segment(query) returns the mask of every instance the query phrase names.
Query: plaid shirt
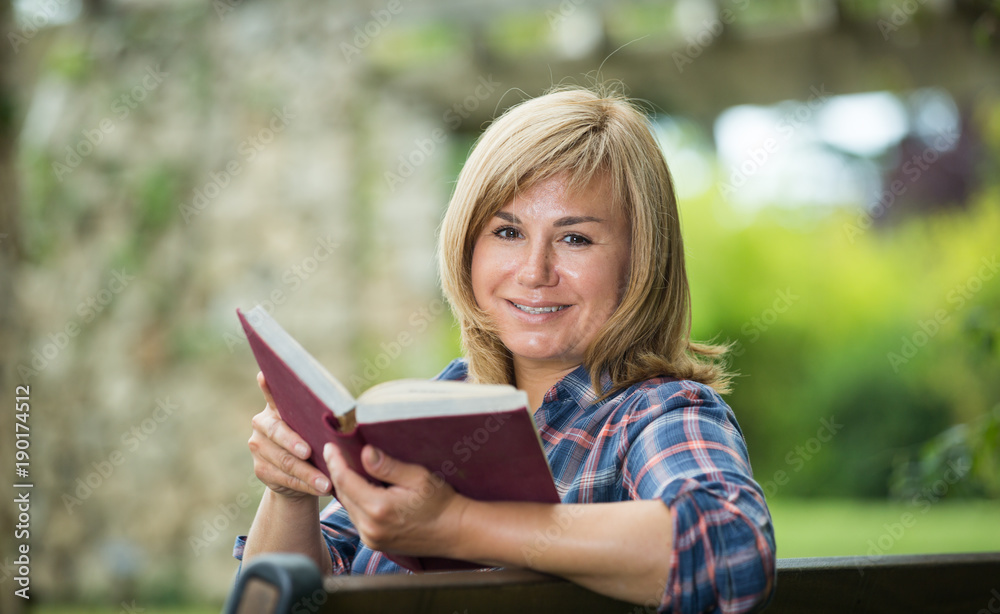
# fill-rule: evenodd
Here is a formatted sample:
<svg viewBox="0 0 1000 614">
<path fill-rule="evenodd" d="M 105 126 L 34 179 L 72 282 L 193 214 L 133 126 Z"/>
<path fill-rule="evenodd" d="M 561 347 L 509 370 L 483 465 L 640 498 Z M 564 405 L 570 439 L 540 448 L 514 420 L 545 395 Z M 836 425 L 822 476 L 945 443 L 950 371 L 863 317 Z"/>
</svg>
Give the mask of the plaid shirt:
<svg viewBox="0 0 1000 614">
<path fill-rule="evenodd" d="M 598 403 L 585 368 L 580 366 L 550 389 L 534 416 L 563 503 L 609 502 L 659 498 L 674 511 L 673 546 L 670 572 L 659 611 L 683 612 L 746 612 L 768 601 L 775 585 L 775 545 L 771 520 L 760 486 L 754 481 L 743 436 L 731 409 L 708 385 L 659 377 L 634 385 Z M 321 512 L 321 526 L 337 573 L 371 574 L 410 573 L 362 543 L 345 510 L 335 499 Z M 464 359 L 454 360 L 436 379 L 461 380 L 467 376 Z M 234 556 L 242 558 L 243 540 L 238 537 Z"/>
</svg>

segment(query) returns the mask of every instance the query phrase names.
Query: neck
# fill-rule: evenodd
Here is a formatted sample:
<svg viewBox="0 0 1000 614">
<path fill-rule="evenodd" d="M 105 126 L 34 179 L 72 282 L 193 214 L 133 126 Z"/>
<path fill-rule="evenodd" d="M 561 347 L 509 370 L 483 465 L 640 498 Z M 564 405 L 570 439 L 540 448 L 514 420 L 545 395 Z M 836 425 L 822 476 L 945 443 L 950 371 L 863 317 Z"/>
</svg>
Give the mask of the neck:
<svg viewBox="0 0 1000 614">
<path fill-rule="evenodd" d="M 515 386 L 528 394 L 529 405 L 532 412 L 536 411 L 542 403 L 544 396 L 553 385 L 580 365 L 529 363 L 515 358 L 514 363 Z"/>
</svg>

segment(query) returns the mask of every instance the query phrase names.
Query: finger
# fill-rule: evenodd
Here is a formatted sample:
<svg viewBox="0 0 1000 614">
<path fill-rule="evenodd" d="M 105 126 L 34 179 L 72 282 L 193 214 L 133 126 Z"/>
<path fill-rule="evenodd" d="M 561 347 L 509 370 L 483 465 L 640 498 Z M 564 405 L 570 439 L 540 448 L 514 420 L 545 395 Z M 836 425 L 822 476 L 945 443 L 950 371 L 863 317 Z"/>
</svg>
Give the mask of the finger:
<svg viewBox="0 0 1000 614">
<path fill-rule="evenodd" d="M 255 473 L 259 480 L 272 490 L 280 494 L 306 494 L 318 497 L 328 495 L 331 491 L 325 477 L 318 478 L 312 483 L 305 482 L 298 478 L 285 473 L 270 463 L 262 461 L 255 465 Z"/>
<path fill-rule="evenodd" d="M 387 483 L 413 487 L 420 486 L 428 471 L 421 465 L 406 463 L 389 456 L 377 448 L 371 445 L 366 445 L 361 454 L 364 469 L 373 477 Z"/>
<path fill-rule="evenodd" d="M 324 447 L 324 457 L 336 488 L 339 499 L 342 492 L 353 500 L 358 501 L 370 500 L 370 498 L 384 494 L 384 488 L 375 486 L 351 468 L 338 447 L 328 442 Z"/>
<path fill-rule="evenodd" d="M 257 377 L 257 382 L 268 404 L 273 408 L 278 409 L 265 378 L 262 372 L 258 372 Z"/>
<path fill-rule="evenodd" d="M 259 478 L 264 481 L 317 495 L 327 494 L 330 490 L 330 482 L 323 473 L 307 462 L 296 457 L 273 441 L 263 437 L 251 437 L 250 446 L 256 460 L 260 461 L 261 465 L 255 468 Z"/>
<path fill-rule="evenodd" d="M 267 423 L 267 427 L 280 431 L 281 440 L 278 441 L 288 449 L 293 451 L 301 458 L 308 458 L 311 453 L 308 443 L 292 430 L 286 426 L 282 428 L 285 423 L 280 420 L 280 413 L 273 418 L 279 421 L 277 425 Z M 277 405 L 262 372 L 258 372 L 257 377 L 257 381 L 268 405 L 272 409 L 274 414 L 277 414 Z M 265 432 L 269 437 L 274 438 L 278 433 Z"/>
<path fill-rule="evenodd" d="M 311 454 L 311 449 L 307 442 L 284 422 L 276 411 L 266 409 L 253 417 L 252 423 L 255 430 L 262 433 L 265 437 L 273 441 L 286 450 L 290 451 L 302 459 L 308 459 Z"/>
</svg>

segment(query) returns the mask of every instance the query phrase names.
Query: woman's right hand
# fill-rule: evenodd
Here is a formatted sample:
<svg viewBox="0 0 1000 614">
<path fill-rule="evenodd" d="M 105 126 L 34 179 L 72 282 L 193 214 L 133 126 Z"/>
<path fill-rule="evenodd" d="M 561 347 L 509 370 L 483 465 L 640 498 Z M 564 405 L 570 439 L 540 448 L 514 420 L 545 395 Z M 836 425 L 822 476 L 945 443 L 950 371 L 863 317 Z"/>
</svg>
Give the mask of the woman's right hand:
<svg viewBox="0 0 1000 614">
<path fill-rule="evenodd" d="M 331 494 L 331 485 L 327 477 L 307 461 L 311 452 L 309 445 L 281 419 L 275 408 L 275 403 L 262 373 L 258 373 L 257 380 L 267 402 L 266 408 L 252 418 L 253 432 L 248 443 L 254 462 L 254 470 L 258 479 L 276 494 L 291 498 L 298 498 Z"/>
</svg>

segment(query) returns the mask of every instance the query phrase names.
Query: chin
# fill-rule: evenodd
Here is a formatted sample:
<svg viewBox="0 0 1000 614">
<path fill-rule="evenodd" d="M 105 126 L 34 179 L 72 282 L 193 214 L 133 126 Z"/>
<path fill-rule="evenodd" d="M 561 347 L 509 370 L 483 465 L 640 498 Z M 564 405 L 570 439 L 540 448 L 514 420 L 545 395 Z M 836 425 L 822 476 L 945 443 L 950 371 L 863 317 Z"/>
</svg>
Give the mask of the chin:
<svg viewBox="0 0 1000 614">
<path fill-rule="evenodd" d="M 517 343 L 504 343 L 513 356 L 523 359 L 542 362 L 551 361 L 566 362 L 569 358 L 568 353 L 568 349 L 551 342 L 540 342 L 536 340 L 529 344 Z M 582 363 L 582 359 L 578 361 Z"/>
</svg>

